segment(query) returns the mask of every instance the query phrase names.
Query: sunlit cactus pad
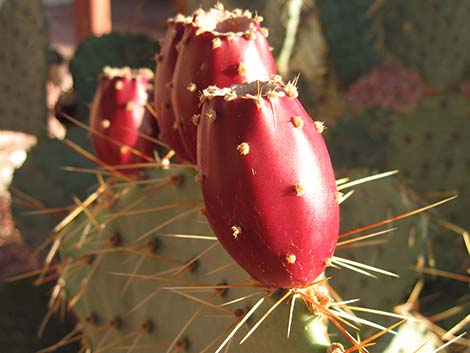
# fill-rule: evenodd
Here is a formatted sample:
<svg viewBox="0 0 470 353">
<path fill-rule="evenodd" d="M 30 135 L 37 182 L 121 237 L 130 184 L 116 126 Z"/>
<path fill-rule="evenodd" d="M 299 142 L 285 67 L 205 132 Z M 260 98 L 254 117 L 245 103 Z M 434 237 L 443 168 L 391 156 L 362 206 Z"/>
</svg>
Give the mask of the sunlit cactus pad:
<svg viewBox="0 0 470 353">
<path fill-rule="evenodd" d="M 178 349 L 190 352 L 215 351 L 245 314 L 270 291 L 255 282 L 229 258 L 214 237 L 199 210 L 201 206 L 199 187 L 194 180 L 195 173 L 186 168 L 172 168 L 168 171 L 157 171 L 146 185 L 117 184 L 111 189 L 118 198 L 109 208 L 99 204 L 91 210 L 94 216 L 90 219 L 83 215 L 66 228 L 61 249 L 63 261 L 70 261 L 62 270 L 61 280 L 64 284 L 62 296 L 76 312 L 86 333 L 84 341 L 92 347 L 92 352 L 119 352 L 126 347 L 135 346 L 139 351 L 146 353 Z M 263 352 L 267 351 L 324 352 L 328 344 L 323 319 L 313 317 L 299 300 L 296 306 L 290 337 L 286 338 L 290 304 L 285 302 L 240 346 L 238 342 L 261 316 L 282 294 L 277 293 L 266 299 L 256 313 L 239 331 L 230 345 L 230 352 Z M 221 307 L 220 305 L 237 299 L 241 300 Z"/>
</svg>

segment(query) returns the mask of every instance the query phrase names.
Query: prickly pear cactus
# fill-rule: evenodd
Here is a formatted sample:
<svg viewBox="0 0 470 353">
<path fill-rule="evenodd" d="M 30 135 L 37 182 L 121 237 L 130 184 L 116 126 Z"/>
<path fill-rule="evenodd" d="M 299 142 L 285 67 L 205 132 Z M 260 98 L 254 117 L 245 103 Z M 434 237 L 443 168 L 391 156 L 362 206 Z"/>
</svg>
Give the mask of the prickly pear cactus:
<svg viewBox="0 0 470 353">
<path fill-rule="evenodd" d="M 314 122 L 297 99 L 298 91 L 291 83 L 284 84 L 277 76 L 269 80 L 236 85 L 223 89 L 210 87 L 203 91 L 203 107 L 198 128 L 198 164 L 208 221 L 221 243 L 236 262 L 261 282 L 269 286 L 281 288 L 303 288 L 313 283 L 324 270 L 334 251 L 339 229 L 339 201 L 333 169 L 322 134 L 324 127 L 321 122 Z M 231 190 L 238 196 L 234 197 L 225 190 Z"/>
<path fill-rule="evenodd" d="M 83 334 L 82 344 L 93 352 L 117 352 L 132 348 L 146 353 L 176 349 L 191 352 L 207 351 L 254 352 L 331 352 L 334 347 L 341 353 L 341 345 L 330 343 L 324 316 L 314 313 L 300 300 L 295 304 L 289 338 L 286 337 L 292 301 L 282 302 L 242 345 L 237 344 L 257 323 L 264 313 L 275 305 L 285 292 L 263 286 L 255 281 L 228 256 L 212 234 L 201 211 L 200 187 L 195 181 L 196 173 L 189 168 L 172 166 L 168 169 L 154 170 L 144 185 L 117 183 L 107 188 L 107 196 L 69 224 L 61 235 L 61 259 L 58 301 L 67 301 L 77 315 Z M 404 300 L 417 275 L 407 269 L 421 254 L 423 218 L 400 222 L 399 230 L 384 236 L 392 238 L 375 251 L 354 250 L 340 244 L 336 255 L 359 261 L 373 261 L 368 264 L 389 269 L 386 265 L 400 263 L 392 268 L 402 278 L 361 280 L 342 270 L 332 269 L 327 271 L 332 277 L 330 284 L 345 300 L 361 297 L 363 301 L 358 305 L 388 310 L 394 305 Z M 389 180 L 368 185 L 362 192 L 358 190 L 356 203 L 346 200 L 344 227 L 355 227 L 409 210 L 411 206 L 403 193 Z M 392 341 L 390 349 L 398 345 L 408 349 L 416 349 L 416 343 L 431 333 L 415 324 L 407 326 Z M 384 210 L 376 207 L 377 194 L 383 197 Z M 361 329 L 361 336 L 364 338 L 377 331 Z M 364 171 L 347 173 L 351 178 L 363 176 Z M 374 212 L 359 214 L 366 207 Z M 317 295 L 318 300 L 332 300 Z M 386 349 L 388 343 L 383 343 L 380 349 Z M 343 338 L 344 345 L 350 343 Z"/>
<path fill-rule="evenodd" d="M 186 153 L 180 132 L 180 128 L 179 119 L 177 120 L 171 100 L 172 92 L 171 88 L 177 59 L 179 55 L 177 46 L 183 37 L 185 30 L 185 23 L 188 18 L 178 14 L 176 17 L 168 21 L 168 27 L 167 32 L 164 38 L 161 50 L 157 57 L 158 64 L 156 70 L 155 76 L 154 99 L 155 116 L 160 130 L 159 138 L 172 149 L 173 149 L 179 158 L 185 160 L 191 159 Z"/>
<path fill-rule="evenodd" d="M 439 337 L 430 330 L 431 323 L 421 318 L 416 321 L 408 321 L 398 328 L 397 333 L 398 333 L 391 341 L 388 346 L 382 353 L 390 353 L 405 352 L 411 349 L 417 350 L 418 348 L 420 353 L 432 353 L 436 351 L 441 344 Z"/>
<path fill-rule="evenodd" d="M 385 270 L 390 271 L 399 276 L 399 279 L 382 274 L 371 274 L 379 279 L 366 276 L 359 276 L 358 280 L 350 281 L 351 271 L 347 269 L 330 268 L 326 275 L 332 277 L 331 282 L 333 287 L 347 299 L 360 298 L 360 305 L 389 311 L 402 302 L 410 291 L 418 278 L 418 273 L 410 269 L 418 264 L 420 258 L 424 259 L 426 255 L 425 242 L 430 231 L 429 223 L 425 216 L 417 215 L 364 233 L 361 235 L 386 230 L 392 230 L 379 236 L 357 242 L 351 242 L 352 236 L 339 239 L 336 255 L 344 258 L 373 266 Z M 366 183 L 354 188 L 354 194 L 341 205 L 341 234 L 379 221 L 410 212 L 418 207 L 412 199 L 404 186 L 400 185 L 397 180 L 389 178 Z M 340 174 L 353 180 L 375 174 L 365 170 L 349 170 Z"/>
<path fill-rule="evenodd" d="M 284 4 L 283 12 L 279 18 L 287 18 L 281 27 L 278 23 L 272 23 L 273 18 L 270 15 L 266 20 L 266 25 L 273 34 L 269 37 L 280 37 L 282 41 L 279 46 L 277 57 L 277 63 L 282 74 L 286 77 L 299 77 L 298 82 L 299 89 L 302 93 L 300 98 L 303 104 L 307 109 L 315 111 L 319 116 L 323 116 L 320 107 L 327 105 L 336 98 L 334 95 L 326 95 L 329 82 L 325 77 L 327 74 L 327 46 L 317 14 L 317 8 L 310 6 L 302 7 L 299 16 L 299 24 L 295 35 L 292 39 L 295 43 L 292 48 L 289 60 L 283 58 L 287 53 L 291 33 L 287 30 L 292 20 L 286 12 L 289 14 L 289 8 Z M 272 13 L 271 8 L 265 8 L 266 13 Z M 284 32 L 277 34 L 279 28 L 283 29 L 286 28 Z M 274 7 L 273 2 L 266 2 L 268 6 Z M 334 103 L 338 105 L 334 110 L 341 109 L 340 104 Z M 287 70 L 282 69 L 282 65 L 287 65 Z"/>
<path fill-rule="evenodd" d="M 409 112 L 394 115 L 394 121 L 389 134 L 389 144 L 386 154 L 386 167 L 393 165 L 401 170 L 409 183 L 415 190 L 421 193 L 437 192 L 458 193 L 461 199 L 448 206 L 443 214 L 451 221 L 459 224 L 467 230 L 470 226 L 470 221 L 468 217 L 468 210 L 470 206 L 470 182 L 468 175 L 470 168 L 470 159 L 468 159 L 465 135 L 470 122 L 470 101 L 461 96 L 448 96 L 429 97 Z"/>
<path fill-rule="evenodd" d="M 100 77 L 100 82 L 94 99 L 90 109 L 90 127 L 92 144 L 97 158 L 108 166 L 118 167 L 120 173 L 129 174 L 138 174 L 142 169 L 134 168 L 122 168 L 126 165 L 136 165 L 146 162 L 153 161 L 153 156 L 157 146 L 154 142 L 158 137 L 159 130 L 154 116 L 148 107 L 152 104 L 154 73 L 148 69 L 112 68 L 106 67 Z"/>
<path fill-rule="evenodd" d="M 384 150 L 384 146 L 388 138 L 389 111 L 384 109 L 369 109 L 361 111 L 345 114 L 339 122 L 325 133 L 325 138 L 328 144 L 333 164 L 337 170 L 364 167 L 383 168 Z"/>
<path fill-rule="evenodd" d="M 437 0 L 429 1 L 416 1 L 410 2 L 405 0 L 380 2 L 370 0 L 358 2 L 333 2 L 326 0 L 319 0 L 315 2 L 319 12 L 319 17 L 328 45 L 330 59 L 336 74 L 340 81 L 348 85 L 369 72 L 375 66 L 383 62 L 385 58 L 391 55 L 397 57 L 403 64 L 419 73 L 427 83 L 446 89 L 455 87 L 468 77 L 470 54 L 466 41 L 466 33 L 468 25 L 466 19 L 470 11 L 470 5 L 465 2 L 458 2 L 448 5 Z"/>
<path fill-rule="evenodd" d="M 79 107 L 78 118 L 82 121 L 88 121 L 88 105 L 92 102 L 98 83 L 98 78 L 105 66 L 115 67 L 148 68 L 154 71 L 155 67 L 154 55 L 159 51 L 159 45 L 157 41 L 143 34 L 123 33 L 112 33 L 110 34 L 91 38 L 86 40 L 79 45 L 73 58 L 70 63 L 70 70 L 72 74 L 74 83 L 74 90 L 77 96 Z"/>
<path fill-rule="evenodd" d="M 72 167 L 88 169 L 96 167 L 95 165 L 77 152 L 68 147 L 60 140 L 54 139 L 49 141 L 43 140 L 31 149 L 23 166 L 15 171 L 10 188 L 12 196 L 12 212 L 16 225 L 26 242 L 35 249 L 49 236 L 51 231 L 70 210 L 66 208 L 74 205 L 73 197 L 83 200 L 91 191 L 97 180 L 93 174 L 85 174 L 81 172 L 72 172 L 63 170 L 64 167 Z M 77 127 L 68 129 L 67 138 L 74 142 L 82 148 L 90 150 L 91 146 L 87 134 L 83 129 Z M 27 212 L 51 209 L 58 211 L 32 215 Z"/>
<path fill-rule="evenodd" d="M 470 61 L 470 49 L 467 44 L 467 34 L 470 29 L 470 25 L 467 20 L 470 13 L 470 4 L 466 1 L 461 2 L 445 3 L 438 0 L 426 1 L 415 1 L 397 0 L 399 1 L 386 1 L 380 11 L 383 17 L 384 35 L 386 48 L 401 59 L 405 64 L 419 72 L 429 83 L 444 88 L 454 87 L 468 77 Z"/>
<path fill-rule="evenodd" d="M 0 77 L 0 130 L 12 130 L 40 136 L 46 132 L 47 107 L 46 102 L 46 83 L 48 72 L 48 31 L 42 2 L 38 0 L 27 0 L 21 1 L 7 0 L 2 2 L 0 9 L 0 66 L 2 70 Z"/>
<path fill-rule="evenodd" d="M 366 322 L 348 315 L 340 298 L 332 299 L 323 285 L 326 279 L 319 279 L 320 283 L 308 289 L 314 291 L 306 295 L 307 288 L 292 288 L 286 291 L 267 287 L 248 276 L 225 252 L 210 230 L 201 212 L 202 200 L 192 167 L 175 167 L 165 164 L 165 168 L 153 170 L 150 179 L 125 183 L 109 178 L 105 188 L 102 184 L 98 201 L 68 223 L 55 238 L 61 257 L 57 268 L 60 278 L 56 285 L 51 302 L 56 309 L 66 302 L 77 314 L 79 321 L 78 330 L 84 334 L 77 335 L 85 349 L 95 353 L 104 352 L 137 351 L 147 353 L 158 351 L 231 352 L 344 352 L 340 344 L 330 344 L 329 337 L 337 338 L 338 330 L 327 331 L 324 314 L 337 326 L 339 318 L 353 321 L 355 325 Z M 328 268 L 331 286 L 346 300 L 359 296 L 365 305 L 387 310 L 406 298 L 417 277 L 416 272 L 406 270 L 420 259 L 427 234 L 427 217 L 420 217 L 401 223 L 398 230 L 371 240 L 390 239 L 379 247 L 374 243 L 366 250 L 347 249 L 357 243 L 344 243 L 341 237 L 337 253 L 325 265 L 345 267 L 341 270 Z M 342 227 L 346 231 L 414 209 L 406 191 L 388 180 L 359 188 L 350 200 L 343 201 L 341 194 L 335 194 L 335 201 L 344 203 Z M 345 268 L 355 259 L 400 274 L 400 279 L 370 281 L 352 278 Z M 376 37 L 367 37 L 360 45 L 368 60 L 358 60 L 358 66 L 347 71 L 342 82 L 349 83 L 368 69 L 360 65 L 373 66 L 374 60 L 380 61 L 380 55 L 375 52 Z M 397 350 L 416 351 L 417 342 L 428 337 L 428 332 L 418 327 L 407 327 L 394 340 L 387 353 Z M 368 1 L 365 18 L 351 19 L 368 28 L 375 22 L 368 16 L 378 10 Z M 234 151 L 243 159 L 250 151 L 250 144 L 241 142 Z M 305 190 L 300 183 L 287 191 L 296 197 L 303 196 Z M 347 334 L 343 342 L 354 346 L 347 351 L 365 350 L 356 346 L 354 337 Z M 290 116 L 293 127 L 301 129 L 304 123 L 299 116 Z M 97 59 L 92 45 L 83 56 L 89 62 Z M 388 112 L 371 112 L 371 120 L 375 122 Z M 191 81 L 181 85 L 180 90 L 195 91 Z M 385 165 L 384 154 L 374 154 L 374 161 Z M 229 236 L 236 238 L 242 229 L 234 225 Z M 283 257 L 290 265 L 296 262 L 296 255 Z M 217 113 L 205 110 L 205 118 L 215 117 Z M 269 93 L 270 99 L 279 99 L 275 90 Z M 362 338 L 371 331 L 360 330 L 357 334 Z M 358 154 L 367 153 L 367 148 L 360 147 Z M 291 306 L 297 297 L 303 297 L 295 306 Z M 220 49 L 221 38 L 212 49 Z M 86 80 L 91 77 L 85 72 L 80 75 Z M 259 93 L 249 99 L 263 99 Z M 242 191 L 233 194 L 240 199 Z M 418 339 L 409 340 L 410 333 Z M 382 142 L 372 137 L 370 142 Z M 234 100 L 230 94 L 226 101 Z M 369 122 L 364 122 L 365 131 Z M 352 203 L 357 194 L 357 203 Z M 372 323 L 375 329 L 382 328 Z"/>
<path fill-rule="evenodd" d="M 470 182 L 468 175 L 470 168 L 470 159 L 468 159 L 465 135 L 469 125 L 470 101 L 463 97 L 447 95 L 426 98 L 420 105 L 403 114 L 392 116 L 393 123 L 389 132 L 389 141 L 385 150 L 385 166 L 389 168 L 393 165 L 401 170 L 405 181 L 424 199 L 454 195 L 458 195 L 457 199 L 439 212 L 436 216 L 443 222 L 449 222 L 463 229 L 469 229 L 470 223 L 468 216 L 468 210 L 470 206 Z M 441 227 L 440 235 L 431 237 L 434 261 L 437 268 L 457 273 L 464 274 L 470 265 L 468 250 L 461 235 L 450 232 Z M 454 294 L 463 293 L 461 288 L 454 288 Z M 448 251 L 440 251 L 444 248 Z"/>
<path fill-rule="evenodd" d="M 226 9 L 241 8 L 248 9 L 257 14 L 263 15 L 264 20 L 263 25 L 268 30 L 270 43 L 280 74 L 286 78 L 292 78 L 299 74 L 299 86 L 304 93 L 301 98 L 303 104 L 311 108 L 321 100 L 329 97 L 321 97 L 321 93 L 326 89 L 324 77 L 327 73 L 327 65 L 326 61 L 327 53 L 326 43 L 318 17 L 316 5 L 310 2 L 298 0 L 248 1 L 242 0 L 223 1 Z M 190 10 L 195 10 L 200 7 L 207 8 L 217 3 L 217 1 L 208 0 L 204 1 L 188 1 Z"/>
<path fill-rule="evenodd" d="M 384 51 L 381 47 L 381 35 L 378 21 L 379 17 L 377 10 L 374 8 L 375 0 L 355 1 L 337 2 L 326 0 L 317 0 L 316 3 L 319 13 L 319 17 L 328 46 L 330 59 L 338 79 L 345 84 L 349 84 L 367 72 L 383 60 L 384 55 Z"/>
<path fill-rule="evenodd" d="M 468 229 L 469 223 L 466 214 L 470 200 L 468 178 L 469 163 L 465 153 L 465 141 L 462 137 L 468 129 L 468 100 L 462 90 L 463 81 L 468 80 L 470 53 L 465 41 L 466 16 L 470 8 L 467 3 L 453 3 L 450 7 L 438 1 L 419 2 L 398 1 L 371 2 L 370 7 L 355 15 L 354 20 L 363 16 L 376 16 L 375 27 L 383 41 L 384 58 L 368 71 L 362 73 L 343 95 L 347 110 L 336 125 L 332 125 L 328 135 L 335 167 L 346 167 L 359 166 L 382 169 L 400 169 L 400 179 L 424 200 L 458 194 L 459 198 L 440 211 L 434 218 L 440 218 L 438 236 L 432 235 L 428 241 L 430 251 L 429 262 L 439 268 L 464 274 L 469 264 L 468 253 L 461 236 L 455 234 L 455 228 L 461 233 Z M 334 21 L 322 21 L 324 34 L 328 39 L 331 32 L 343 30 L 342 23 L 336 25 Z M 332 63 L 343 58 L 334 54 L 336 42 L 328 42 Z M 335 10 L 337 5 L 326 1 L 316 1 L 321 11 L 323 2 Z M 351 9 L 358 4 L 350 2 L 342 5 Z M 454 229 L 454 233 L 444 231 L 446 227 Z M 445 248 L 451 251 L 435 250 Z"/>
<path fill-rule="evenodd" d="M 145 186 L 133 185 L 117 185 L 111 188 L 118 199 L 110 206 L 97 204 L 92 210 L 94 221 L 82 216 L 71 223 L 66 230 L 61 246 L 62 258 L 69 263 L 61 269 L 62 298 L 72 304 L 85 332 L 84 344 L 88 344 L 92 352 L 118 352 L 131 346 L 142 352 L 169 351 L 176 349 L 191 351 L 216 351 L 247 312 L 260 304 L 259 300 L 270 290 L 259 286 L 229 258 L 214 237 L 200 212 L 201 204 L 199 186 L 194 180 L 195 173 L 187 168 L 172 168 L 168 170 L 157 170 Z M 300 301 L 295 308 L 290 338 L 286 339 L 287 321 L 290 304 L 284 303 L 240 346 L 238 342 L 248 330 L 273 303 L 279 299 L 279 294 L 273 293 L 261 306 L 251 318 L 239 329 L 230 345 L 230 352 L 294 351 L 299 352 L 324 352 L 329 344 L 323 319 L 312 317 Z"/>
<path fill-rule="evenodd" d="M 401 112 L 386 110 L 365 110 L 351 114 L 352 118 L 343 120 L 329 130 L 327 136 L 335 166 L 350 166 L 355 163 L 384 170 L 397 169 L 401 172 L 397 177 L 411 192 L 413 199 L 422 203 L 458 194 L 458 199 L 422 218 L 421 227 L 413 227 L 426 233 L 425 242 L 422 246 L 426 248 L 425 267 L 432 267 L 464 276 L 469 265 L 468 251 L 462 235 L 448 229 L 460 229 L 461 232 L 469 227 L 466 211 L 470 198 L 468 194 L 469 186 L 466 176 L 467 160 L 465 153 L 465 141 L 462 137 L 467 128 L 469 105 L 465 98 L 457 95 L 427 97 L 418 105 Z M 420 304 L 420 311 L 428 315 L 433 315 L 454 305 L 468 290 L 464 282 L 426 276 L 426 285 L 423 290 L 423 296 L 436 295 L 444 288 L 452 288 L 440 299 Z M 344 209 L 347 210 L 349 201 L 353 205 L 355 198 L 361 196 L 359 187 L 354 196 L 344 204 Z M 453 318 L 445 327 L 450 328 L 457 322 Z M 383 193 L 379 191 L 375 194 L 380 196 L 375 200 L 382 200 Z M 343 220 L 349 215 L 343 211 Z M 370 185 L 363 185 L 366 190 Z M 381 114 L 370 114 L 374 111 Z M 352 208 L 358 211 L 361 207 Z M 382 209 L 387 206 L 375 208 Z"/>
<path fill-rule="evenodd" d="M 195 11 L 192 20 L 184 25 L 185 31 L 182 40 L 177 44 L 178 54 L 172 80 L 172 105 L 179 122 L 182 139 L 191 162 L 196 165 L 197 118 L 201 112 L 200 96 L 201 91 L 210 86 L 227 87 L 231 85 L 259 79 L 267 79 L 271 75 L 276 73 L 276 67 L 267 38 L 268 33 L 261 25 L 262 18 L 258 16 L 253 16 L 250 12 L 238 10 L 228 11 L 220 6 L 206 11 Z M 247 60 L 252 56 L 257 60 Z"/>
</svg>

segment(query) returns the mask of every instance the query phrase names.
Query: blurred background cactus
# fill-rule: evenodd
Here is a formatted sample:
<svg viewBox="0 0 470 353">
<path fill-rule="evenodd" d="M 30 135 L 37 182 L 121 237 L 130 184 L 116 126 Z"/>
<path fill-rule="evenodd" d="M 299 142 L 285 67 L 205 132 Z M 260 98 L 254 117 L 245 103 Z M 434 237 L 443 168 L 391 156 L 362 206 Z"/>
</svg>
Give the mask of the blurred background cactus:
<svg viewBox="0 0 470 353">
<path fill-rule="evenodd" d="M 419 352 L 433 352 L 437 346 L 468 329 L 470 250 L 468 209 L 470 205 L 470 160 L 465 146 L 470 128 L 470 48 L 467 43 L 470 2 L 364 0 L 358 1 L 307 0 L 245 1 L 223 1 L 226 8 L 245 7 L 263 16 L 280 72 L 289 80 L 298 76 L 299 97 L 314 119 L 327 122 L 325 135 L 338 179 L 346 176 L 352 180 L 386 170 L 399 169 L 399 175 L 358 186 L 354 193 L 342 206 L 342 233 L 456 194 L 460 197 L 443 207 L 389 226 L 397 229 L 362 244 L 342 243 L 336 255 L 389 270 L 400 275 L 399 279 L 353 275 L 345 269 L 328 268 L 337 301 L 361 298 L 359 305 L 419 317 L 418 323 L 409 322 L 398 329 L 399 335 L 382 339 L 370 351 L 393 353 L 416 350 L 426 339 L 430 342 Z M 189 171 L 173 169 L 150 173 L 149 185 L 115 183 L 111 193 L 101 195 L 90 215 L 82 214 L 68 226 L 57 267 L 62 286 L 33 287 L 30 280 L 0 285 L 1 319 L 8 327 L 0 327 L 0 346 L 15 347 L 17 353 L 28 353 L 60 341 L 71 329 L 61 324 L 59 315 L 52 316 L 42 340 L 35 337 L 45 313 L 68 303 L 77 316 L 80 330 L 72 331 L 85 347 L 94 347 L 96 352 L 130 350 L 149 352 L 158 349 L 198 352 L 212 342 L 206 334 L 216 317 L 227 316 L 233 325 L 258 302 L 255 296 L 218 314 L 206 305 L 214 299 L 217 304 L 252 294 L 251 290 L 229 289 L 216 286 L 238 283 L 247 276 L 220 251 L 207 250 L 214 239 L 201 214 L 178 218 L 182 208 L 152 214 L 144 210 L 199 199 L 197 188 Z M 13 137 L 1 133 L 2 159 L 8 162 L 4 184 L 8 184 L 12 169 L 22 163 L 29 149 L 25 164 L 15 172 L 11 187 L 13 216 L 23 242 L 8 216 L 9 195 L 3 192 L 0 250 L 2 278 L 40 267 L 49 246 L 45 242 L 64 215 L 85 200 L 100 184 L 96 164 L 77 150 L 92 152 L 87 131 L 67 116 L 88 122 L 88 106 L 94 95 L 99 72 L 106 65 L 155 68 L 154 54 L 159 50 L 158 40 L 165 34 L 166 18 L 175 14 L 176 7 L 188 13 L 201 5 L 208 9 L 215 1 L 140 2 L 112 1 L 114 33 L 73 43 L 68 23 L 73 7 L 69 4 L 44 6 L 41 0 L 0 0 L 0 65 L 0 129 L 24 133 Z M 242 347 L 246 350 L 291 350 L 322 352 L 328 344 L 325 323 L 312 322 L 298 304 L 290 342 L 284 339 L 289 309 L 285 304 Z M 205 283 L 217 287 L 196 303 L 178 291 L 165 293 L 162 301 L 149 295 L 155 292 L 156 282 L 121 276 L 125 273 L 145 276 L 171 270 L 174 263 L 180 283 Z M 163 181 L 168 179 L 161 198 L 154 195 L 135 209 L 131 206 Z M 207 240 L 184 240 L 167 237 L 175 234 L 207 236 Z M 464 352 L 469 346 L 468 336 L 447 351 Z M 393 321 L 365 315 L 367 319 L 388 327 Z M 78 345 L 57 346 L 57 352 L 79 351 Z M 174 307 L 180 308 L 170 322 L 162 314 Z M 322 333 L 316 338 L 302 331 L 304 326 Z M 348 345 L 329 324 L 330 336 Z M 177 172 L 186 180 L 181 185 L 169 176 Z M 378 330 L 362 328 L 362 340 Z M 158 227 L 142 242 L 134 239 Z M 23 320 L 26 312 L 34 313 L 34 320 Z M 248 325 L 254 324 L 261 314 L 254 315 Z M 271 305 L 279 298 L 275 295 L 268 299 Z M 151 241 L 157 233 L 162 236 L 160 241 Z M 51 302 L 48 295 L 59 291 Z M 122 215 L 132 209 L 135 215 Z M 227 264 L 229 272 L 220 269 Z M 143 325 L 151 320 L 153 327 Z M 229 351 L 238 349 L 234 343 Z"/>
<path fill-rule="evenodd" d="M 2 45 L 0 53 L 0 63 L 2 70 L 0 77 L 0 112 L 1 130 L 7 130 L 18 131 L 35 135 L 44 134 L 47 116 L 46 97 L 46 87 L 45 82 L 48 75 L 48 30 L 46 20 L 41 1 L 3 1 L 0 10 L 0 38 Z"/>
</svg>

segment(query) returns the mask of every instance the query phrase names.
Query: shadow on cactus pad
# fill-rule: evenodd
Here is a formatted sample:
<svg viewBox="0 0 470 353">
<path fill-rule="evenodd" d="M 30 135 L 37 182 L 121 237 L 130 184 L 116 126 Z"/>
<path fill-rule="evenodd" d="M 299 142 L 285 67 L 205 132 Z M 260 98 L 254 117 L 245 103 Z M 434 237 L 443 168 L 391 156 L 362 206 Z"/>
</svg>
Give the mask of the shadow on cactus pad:
<svg viewBox="0 0 470 353">
<path fill-rule="evenodd" d="M 73 324 L 71 316 L 62 321 L 55 315 L 49 322 L 41 338 L 37 337 L 38 330 L 47 312 L 47 304 L 49 300 L 49 294 L 52 289 L 52 285 L 43 285 L 37 288 L 32 284 L 30 279 L 20 281 L 11 283 L 0 283 L 0 300 L 2 304 L 2 308 L 0 311 L 0 346 L 2 352 L 17 353 L 29 353 L 34 352 L 56 343 L 65 336 L 70 330 Z M 56 353 L 68 353 L 77 352 L 79 348 L 78 344 L 73 343 L 64 347 L 61 347 L 54 351 Z"/>
<path fill-rule="evenodd" d="M 384 147 L 388 138 L 388 121 L 387 117 L 388 113 L 386 109 L 368 109 L 363 111 L 350 113 L 334 126 L 329 129 L 325 136 L 330 152 L 333 164 L 336 169 L 365 167 L 382 168 L 383 162 Z"/>
<path fill-rule="evenodd" d="M 74 173 L 63 170 L 63 167 L 90 168 L 95 166 L 77 152 L 66 146 L 62 141 L 55 139 L 54 140 L 44 141 L 31 149 L 23 166 L 15 171 L 10 188 L 12 196 L 12 212 L 17 227 L 20 231 L 26 243 L 33 248 L 37 247 L 49 236 L 51 231 L 69 210 L 65 209 L 60 212 L 49 212 L 32 215 L 29 211 L 38 211 L 53 208 L 58 209 L 74 205 L 73 196 L 77 197 L 82 200 L 88 195 L 90 189 L 96 182 L 96 178 L 93 174 Z M 66 137 L 85 149 L 91 150 L 89 139 L 86 132 L 79 127 L 69 129 Z"/>
</svg>

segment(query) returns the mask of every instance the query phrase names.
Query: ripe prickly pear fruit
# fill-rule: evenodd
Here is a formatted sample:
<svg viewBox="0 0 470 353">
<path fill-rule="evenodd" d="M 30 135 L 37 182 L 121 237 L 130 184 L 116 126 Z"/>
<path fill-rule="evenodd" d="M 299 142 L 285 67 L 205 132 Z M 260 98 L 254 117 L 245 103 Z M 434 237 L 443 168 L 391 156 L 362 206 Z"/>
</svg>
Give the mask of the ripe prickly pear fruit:
<svg viewBox="0 0 470 353">
<path fill-rule="evenodd" d="M 186 153 L 179 131 L 179 123 L 176 119 L 171 102 L 171 89 L 173 85 L 173 76 L 178 55 L 176 47 L 181 40 L 183 36 L 185 28 L 184 23 L 192 21 L 191 19 L 178 14 L 176 17 L 168 21 L 168 29 L 162 45 L 162 49 L 156 57 L 158 64 L 156 70 L 154 96 L 154 103 L 158 124 L 160 131 L 160 140 L 168 144 L 176 153 L 181 158 L 188 160 L 189 158 Z"/>
<path fill-rule="evenodd" d="M 128 165 L 151 161 L 155 144 L 147 137 L 154 137 L 158 135 L 158 125 L 146 106 L 153 81 L 153 72 L 148 69 L 135 69 L 125 68 L 119 69 L 106 67 L 103 71 L 96 94 L 91 106 L 90 119 L 90 126 L 93 145 L 97 157 L 106 164 L 112 166 Z M 120 172 L 128 174 L 138 172 L 139 168 L 121 168 Z"/>
<path fill-rule="evenodd" d="M 322 123 L 312 121 L 297 98 L 297 91 L 294 85 L 282 83 L 277 76 L 267 81 L 257 81 L 221 89 L 210 87 L 203 92 L 203 108 L 198 129 L 198 162 L 208 220 L 223 246 L 242 267 L 259 281 L 269 286 L 284 288 L 296 288 L 308 286 L 323 272 L 335 248 L 339 225 L 339 207 L 334 174 L 328 152 L 321 134 L 323 127 Z"/>
<path fill-rule="evenodd" d="M 268 79 L 270 74 L 276 74 L 275 63 L 271 53 L 269 44 L 266 38 L 268 31 L 260 26 L 261 18 L 257 16 L 253 18 L 251 13 L 239 10 L 227 11 L 220 6 L 208 11 L 199 10 L 194 13 L 192 21 L 187 23 L 184 35 L 178 46 L 179 53 L 173 78 L 172 104 L 177 118 L 181 126 L 181 132 L 184 144 L 191 161 L 196 164 L 196 147 L 197 129 L 194 123 L 201 111 L 199 98 L 201 91 L 211 85 L 216 85 L 220 87 L 227 87 L 233 84 L 248 82 L 260 79 Z"/>
</svg>

